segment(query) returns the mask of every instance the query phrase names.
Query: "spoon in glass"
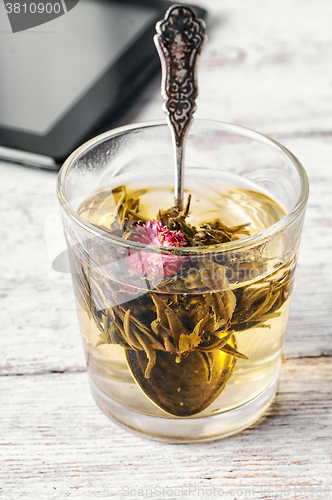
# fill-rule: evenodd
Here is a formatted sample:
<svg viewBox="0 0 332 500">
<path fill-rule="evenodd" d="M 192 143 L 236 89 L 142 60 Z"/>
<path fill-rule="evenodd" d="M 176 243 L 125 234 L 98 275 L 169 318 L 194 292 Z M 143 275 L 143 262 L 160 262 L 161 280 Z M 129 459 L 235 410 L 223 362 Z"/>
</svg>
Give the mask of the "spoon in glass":
<svg viewBox="0 0 332 500">
<path fill-rule="evenodd" d="M 195 101 L 198 93 L 197 86 L 197 61 L 206 39 L 204 21 L 199 20 L 191 7 L 176 4 L 168 10 L 163 20 L 157 23 L 157 34 L 154 39 L 161 60 L 162 70 L 162 83 L 161 88 L 164 99 L 164 108 L 173 139 L 175 166 L 175 207 L 179 210 L 183 210 L 184 176 L 184 151 L 186 138 L 193 119 L 193 114 L 196 108 Z M 179 363 L 175 363 L 175 356 L 169 352 L 156 351 L 154 365 L 149 376 L 146 375 L 148 362 L 147 356 L 144 350 L 127 349 L 126 353 L 127 361 L 134 378 L 146 395 L 158 406 L 170 414 L 181 417 L 191 416 L 204 410 L 214 401 L 224 388 L 234 368 L 235 357 L 219 352 L 208 353 L 210 363 L 206 363 L 206 354 L 194 351 Z M 236 348 L 236 340 L 233 335 L 229 342 Z"/>
</svg>

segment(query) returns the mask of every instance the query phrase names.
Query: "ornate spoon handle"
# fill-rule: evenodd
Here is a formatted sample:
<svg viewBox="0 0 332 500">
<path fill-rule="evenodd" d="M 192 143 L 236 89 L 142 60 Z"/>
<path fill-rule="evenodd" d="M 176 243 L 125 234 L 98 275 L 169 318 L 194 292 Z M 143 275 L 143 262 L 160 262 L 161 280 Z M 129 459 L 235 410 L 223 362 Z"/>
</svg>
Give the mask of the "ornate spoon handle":
<svg viewBox="0 0 332 500">
<path fill-rule="evenodd" d="M 199 19 L 193 9 L 185 5 L 176 4 L 167 10 L 164 20 L 158 22 L 156 26 L 157 33 L 154 38 L 161 62 L 162 70 L 162 76 L 161 93 L 165 100 L 163 107 L 166 113 L 166 119 L 172 133 L 175 157 L 174 161 L 175 167 L 175 206 L 182 210 L 183 204 L 184 180 L 184 150 L 186 137 L 193 119 L 193 114 L 196 108 L 195 100 L 198 94 L 197 81 L 197 60 L 207 39 L 205 32 L 205 24 L 203 20 Z"/>
</svg>

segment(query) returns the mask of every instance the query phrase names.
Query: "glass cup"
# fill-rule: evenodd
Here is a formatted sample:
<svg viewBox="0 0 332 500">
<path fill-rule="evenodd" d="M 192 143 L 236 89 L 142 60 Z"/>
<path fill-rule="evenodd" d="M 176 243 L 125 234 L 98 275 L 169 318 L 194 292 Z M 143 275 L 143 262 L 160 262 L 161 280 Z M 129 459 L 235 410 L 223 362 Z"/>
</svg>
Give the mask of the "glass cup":
<svg viewBox="0 0 332 500">
<path fill-rule="evenodd" d="M 116 189 L 124 185 L 145 196 L 156 214 L 172 205 L 173 165 L 172 141 L 167 125 L 159 122 L 129 125 L 104 133 L 81 146 L 66 160 L 59 174 L 57 189 L 68 248 L 80 326 L 93 396 L 106 415 L 129 430 L 154 439 L 170 442 L 193 442 L 213 440 L 228 436 L 251 425 L 263 415 L 275 396 L 296 263 L 308 191 L 307 176 L 299 161 L 284 147 L 259 133 L 230 124 L 196 120 L 190 130 L 186 147 L 185 191 L 192 194 L 192 211 L 203 205 L 196 224 L 218 216 L 226 225 L 229 209 L 242 222 L 249 218 L 257 232 L 225 243 L 182 247 L 155 246 L 125 239 L 109 231 L 110 218 L 118 216 L 120 191 Z M 149 193 L 158 193 L 149 200 Z"/>
</svg>

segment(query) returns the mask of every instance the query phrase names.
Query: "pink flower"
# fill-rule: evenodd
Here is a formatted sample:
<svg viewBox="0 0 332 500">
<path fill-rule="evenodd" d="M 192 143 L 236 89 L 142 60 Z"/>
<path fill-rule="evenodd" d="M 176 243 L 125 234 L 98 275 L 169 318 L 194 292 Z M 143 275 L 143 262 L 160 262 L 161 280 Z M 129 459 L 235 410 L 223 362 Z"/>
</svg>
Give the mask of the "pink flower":
<svg viewBox="0 0 332 500">
<path fill-rule="evenodd" d="M 183 257 L 153 253 L 137 251 L 129 253 L 129 263 L 137 272 L 141 273 L 145 276 L 149 275 L 153 275 L 160 278 L 173 276 L 178 273 L 185 261 Z M 162 223 L 155 220 L 151 221 L 149 220 L 142 226 L 136 226 L 135 229 L 136 232 L 130 236 L 130 240 L 148 245 L 171 247 L 178 247 L 187 246 L 187 242 L 180 231 L 169 230 L 167 226 L 162 226 Z"/>
<path fill-rule="evenodd" d="M 155 220 L 152 221 L 148 220 L 143 226 L 135 225 L 135 230 L 140 234 L 132 234 L 130 240 L 135 241 L 142 243 L 159 246 L 171 246 L 178 247 L 187 245 L 187 243 L 181 232 L 173 230 L 169 230 L 167 226 L 162 226 L 162 223 Z"/>
</svg>

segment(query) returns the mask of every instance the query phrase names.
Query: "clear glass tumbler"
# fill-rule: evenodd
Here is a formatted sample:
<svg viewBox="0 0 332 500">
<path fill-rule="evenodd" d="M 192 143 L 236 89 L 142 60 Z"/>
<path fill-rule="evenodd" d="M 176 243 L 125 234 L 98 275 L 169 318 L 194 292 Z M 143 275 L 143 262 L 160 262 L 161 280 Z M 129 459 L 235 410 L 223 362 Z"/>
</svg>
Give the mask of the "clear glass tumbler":
<svg viewBox="0 0 332 500">
<path fill-rule="evenodd" d="M 142 195 L 152 214 L 172 205 L 173 163 L 172 141 L 167 125 L 159 122 L 130 125 L 106 132 L 82 145 L 66 160 L 59 174 L 57 190 L 68 247 L 79 319 L 93 396 L 104 413 L 127 429 L 154 439 L 170 442 L 197 442 L 222 438 L 246 428 L 262 416 L 275 396 L 296 263 L 308 191 L 307 176 L 299 161 L 283 146 L 257 132 L 225 123 L 196 120 L 189 133 L 186 148 L 185 192 L 192 194 L 192 216 L 196 226 L 217 216 L 227 225 L 250 221 L 251 234 L 222 244 L 188 247 L 155 246 L 124 239 L 108 230 L 109 217 L 116 217 L 119 206 L 119 185 Z M 89 218 L 81 207 L 88 206 Z"/>
</svg>

